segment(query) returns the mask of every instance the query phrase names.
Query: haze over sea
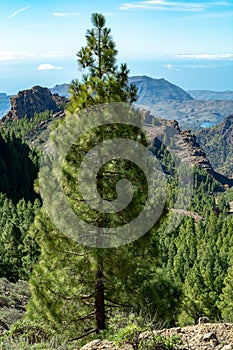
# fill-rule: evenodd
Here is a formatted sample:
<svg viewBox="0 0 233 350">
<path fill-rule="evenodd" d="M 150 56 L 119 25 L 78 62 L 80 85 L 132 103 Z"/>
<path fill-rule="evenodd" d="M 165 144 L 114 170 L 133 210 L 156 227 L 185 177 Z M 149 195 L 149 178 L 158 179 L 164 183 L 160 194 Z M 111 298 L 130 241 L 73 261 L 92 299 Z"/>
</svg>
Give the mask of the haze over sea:
<svg viewBox="0 0 233 350">
<path fill-rule="evenodd" d="M 220 60 L 208 62 L 205 60 L 198 61 L 189 59 L 179 59 L 181 60 L 154 58 L 142 60 L 130 59 L 126 59 L 122 58 L 119 62 L 126 61 L 130 70 L 130 75 L 147 75 L 157 79 L 163 78 L 181 87 L 185 90 L 194 90 L 196 89 L 221 91 L 224 90 L 233 90 L 233 81 L 232 77 L 233 67 L 233 61 L 228 61 Z M 0 74 L 1 78 L 0 85 L 0 92 L 4 92 L 8 94 L 14 94 L 23 89 L 30 88 L 35 85 L 39 85 L 43 86 L 52 87 L 57 84 L 68 83 L 76 77 L 81 77 L 81 74 L 77 66 L 75 53 L 73 57 L 65 59 L 55 59 L 45 61 L 58 67 L 62 67 L 61 69 L 39 70 L 37 69 L 41 61 L 33 60 L 15 62 L 8 66 L 0 65 Z"/>
</svg>

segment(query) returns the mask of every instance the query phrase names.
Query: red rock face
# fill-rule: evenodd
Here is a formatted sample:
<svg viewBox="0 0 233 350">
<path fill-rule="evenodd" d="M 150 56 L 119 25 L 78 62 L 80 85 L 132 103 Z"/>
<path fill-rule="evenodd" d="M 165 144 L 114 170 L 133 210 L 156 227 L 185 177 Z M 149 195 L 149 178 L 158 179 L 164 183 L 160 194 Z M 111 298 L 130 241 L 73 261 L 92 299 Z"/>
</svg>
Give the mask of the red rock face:
<svg viewBox="0 0 233 350">
<path fill-rule="evenodd" d="M 26 90 L 21 91 L 10 99 L 11 105 L 11 110 L 3 117 L 2 121 L 9 119 L 13 120 L 17 120 L 22 118 L 26 116 L 29 118 L 33 118 L 35 113 L 40 113 L 49 110 L 55 112 L 60 111 L 59 104 L 66 103 L 67 99 L 57 95 L 53 95 L 48 88 L 46 88 L 39 86 L 34 86 L 33 88 Z"/>
</svg>

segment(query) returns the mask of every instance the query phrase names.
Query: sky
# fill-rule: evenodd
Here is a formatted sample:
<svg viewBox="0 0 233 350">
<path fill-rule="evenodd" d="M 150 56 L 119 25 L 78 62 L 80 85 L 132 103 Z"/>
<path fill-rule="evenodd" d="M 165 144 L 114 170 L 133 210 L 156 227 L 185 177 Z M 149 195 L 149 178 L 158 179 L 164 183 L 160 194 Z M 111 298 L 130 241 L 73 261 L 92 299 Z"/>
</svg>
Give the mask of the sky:
<svg viewBox="0 0 233 350">
<path fill-rule="evenodd" d="M 57 84 L 68 83 L 75 78 L 81 78 L 82 72 L 78 69 L 76 54 L 81 47 L 85 45 L 85 32 L 92 27 L 90 18 L 93 12 L 103 13 L 106 18 L 106 26 L 110 28 L 118 50 L 118 63 L 126 62 L 130 71 L 130 75 L 146 75 L 156 78 L 164 78 L 186 90 L 205 89 L 221 91 L 226 90 L 233 90 L 233 0 L 200 0 L 196 1 L 178 0 L 106 0 L 46 0 L 0 0 L 0 91 L 9 94 L 14 94 L 21 90 L 37 85 L 51 87 Z"/>
</svg>

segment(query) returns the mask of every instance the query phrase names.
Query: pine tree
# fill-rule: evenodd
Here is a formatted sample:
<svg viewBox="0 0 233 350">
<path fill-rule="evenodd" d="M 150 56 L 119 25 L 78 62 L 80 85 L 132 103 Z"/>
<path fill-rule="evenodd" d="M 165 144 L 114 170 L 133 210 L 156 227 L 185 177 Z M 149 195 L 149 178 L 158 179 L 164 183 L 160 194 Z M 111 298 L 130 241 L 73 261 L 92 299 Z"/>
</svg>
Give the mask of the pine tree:
<svg viewBox="0 0 233 350">
<path fill-rule="evenodd" d="M 146 138 L 139 127 L 120 123 L 103 125 L 85 133 L 73 145 L 67 155 L 63 167 L 63 189 L 74 212 L 82 219 L 89 223 L 96 225 L 96 248 L 86 247 L 76 243 L 57 230 L 43 212 L 37 218 L 35 223 L 34 234 L 41 249 L 41 257 L 38 265 L 34 270 L 31 280 L 32 297 L 28 307 L 28 317 L 34 317 L 40 315 L 51 322 L 59 328 L 64 330 L 64 324 L 69 325 L 69 332 L 74 333 L 77 328 L 77 321 L 80 321 L 79 331 L 81 335 L 93 332 L 97 333 L 106 328 L 110 311 L 116 307 L 122 309 L 134 309 L 139 312 L 137 305 L 143 305 L 144 297 L 142 290 L 150 290 L 150 277 L 156 274 L 156 255 L 145 255 L 147 259 L 141 257 L 140 251 L 142 255 L 154 248 L 150 243 L 150 232 L 148 237 L 123 247 L 108 249 L 100 249 L 98 227 L 116 227 L 126 224 L 139 215 L 143 208 L 147 197 L 147 182 L 142 170 L 131 162 L 123 159 L 113 159 L 107 162 L 102 166 L 97 175 L 97 188 L 100 195 L 104 200 L 111 201 L 117 198 L 116 185 L 120 180 L 126 179 L 132 184 L 134 191 L 133 198 L 129 205 L 118 213 L 100 213 L 88 205 L 82 198 L 79 187 L 78 170 L 83 157 L 91 149 L 105 140 L 120 138 L 130 139 L 147 147 Z M 107 102 L 133 102 L 136 97 L 136 89 L 134 85 L 128 86 L 128 70 L 125 64 L 121 65 L 119 71 L 116 65 L 116 53 L 115 44 L 110 35 L 110 29 L 105 28 L 105 17 L 100 14 L 92 14 L 92 21 L 94 28 L 86 32 L 87 45 L 78 52 L 78 61 L 80 66 L 88 71 L 81 82 L 73 81 L 71 85 L 71 103 L 69 107 L 69 112 L 78 112 L 85 107 Z M 131 118 L 141 118 L 140 114 L 127 106 L 127 110 Z M 86 236 L 89 232 L 83 232 Z M 153 310 L 157 309 L 153 304 Z M 89 175 L 87 171 L 87 181 Z"/>
<path fill-rule="evenodd" d="M 128 77 L 129 71 L 126 64 L 121 64 L 120 68 L 117 67 L 116 62 L 117 51 L 115 43 L 111 36 L 111 29 L 105 27 L 105 17 L 101 14 L 93 13 L 91 19 L 93 26 L 92 30 L 87 30 L 86 37 L 87 45 L 81 48 L 77 54 L 79 67 L 87 72 L 87 74 L 83 75 L 83 81 L 73 80 L 70 86 L 71 102 L 68 111 L 72 113 L 92 105 L 109 102 L 132 102 L 136 101 L 137 89 L 135 85 L 133 84 L 128 85 Z"/>
<path fill-rule="evenodd" d="M 231 265 L 228 270 L 226 277 L 224 281 L 224 287 L 220 296 L 220 299 L 218 303 L 218 306 L 221 311 L 223 319 L 229 322 L 233 322 L 233 265 Z"/>
</svg>

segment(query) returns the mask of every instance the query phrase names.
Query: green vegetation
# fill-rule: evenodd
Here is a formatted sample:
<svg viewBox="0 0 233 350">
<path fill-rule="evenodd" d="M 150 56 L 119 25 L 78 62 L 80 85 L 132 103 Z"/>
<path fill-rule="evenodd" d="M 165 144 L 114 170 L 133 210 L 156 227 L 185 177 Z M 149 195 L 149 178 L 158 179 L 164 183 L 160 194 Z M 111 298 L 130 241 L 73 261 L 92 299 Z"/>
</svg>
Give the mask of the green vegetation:
<svg viewBox="0 0 233 350">
<path fill-rule="evenodd" d="M 38 168 L 36 157 L 36 155 L 29 147 L 13 134 L 11 136 L 8 134 L 3 136 L 0 132 L 0 192 L 4 193 L 16 203 L 22 198 L 32 201 L 37 197 L 35 192 L 33 190 L 33 183 L 37 176 Z"/>
<path fill-rule="evenodd" d="M 126 64 L 121 64 L 120 69 L 119 70 L 116 64 L 116 59 L 117 51 L 115 47 L 115 43 L 110 34 L 112 29 L 105 27 L 105 17 L 101 14 L 94 13 L 91 18 L 93 26 L 92 30 L 87 30 L 86 36 L 87 44 L 86 46 L 81 48 L 77 54 L 79 67 L 87 72 L 87 74 L 83 75 L 83 81 L 73 80 L 70 86 L 71 102 L 68 111 L 72 113 L 89 106 L 107 102 L 132 102 L 136 101 L 137 88 L 133 83 L 128 86 L 128 75 L 129 71 Z"/>
<path fill-rule="evenodd" d="M 42 122 L 47 120 L 52 116 L 53 112 L 51 111 L 47 111 L 39 113 L 35 113 L 33 118 L 28 118 L 26 115 L 24 118 L 14 121 L 16 120 L 6 120 L 6 122 L 1 126 L 0 127 L 0 131 L 3 135 L 7 135 L 11 137 L 15 136 L 16 137 L 24 140 L 25 139 L 29 136 L 31 132 L 35 130 Z"/>
<path fill-rule="evenodd" d="M 122 246 L 108 249 L 92 248 L 78 243 L 67 237 L 54 226 L 33 190 L 33 185 L 38 169 L 38 155 L 25 144 L 25 136 L 51 115 L 42 114 L 30 120 L 7 123 L 0 130 L 0 279 L 0 302 L 3 306 L 0 315 L 0 320 L 11 328 L 0 340 L 0 349 L 73 349 L 97 337 L 113 340 L 118 344 L 129 343 L 136 350 L 149 350 L 160 346 L 172 350 L 180 344 L 180 339 L 175 337 L 167 339 L 153 335 L 153 330 L 163 326 L 185 325 L 196 323 L 199 317 L 208 316 L 211 322 L 221 320 L 233 322 L 233 260 L 233 216 L 229 214 L 229 204 L 232 200 L 232 189 L 218 193 L 221 186 L 206 172 L 194 168 L 194 191 L 190 204 L 180 225 L 166 234 L 166 227 L 171 214 L 168 208 L 173 208 L 178 191 L 174 160 L 164 146 L 156 145 L 150 150 L 160 160 L 167 178 L 167 195 L 165 209 L 158 223 L 140 239 Z M 117 195 L 115 188 L 119 180 L 126 178 L 131 182 L 135 190 L 132 202 L 126 209 L 121 211 L 121 216 L 99 214 L 96 210 L 91 210 L 83 200 L 79 187 L 77 169 L 87 152 L 102 141 L 122 136 L 147 146 L 146 138 L 138 127 L 120 124 L 108 124 L 84 133 L 72 146 L 63 165 L 63 189 L 74 212 L 90 223 L 96 223 L 96 231 L 102 224 L 118 226 L 131 221 L 143 208 L 147 195 L 147 185 L 144 174 L 134 165 L 128 161 L 114 159 L 104 164 L 98 174 L 97 188 L 103 199 L 114 200 Z M 102 15 L 94 14 L 92 18 L 93 28 L 86 33 L 87 45 L 78 52 L 78 63 L 89 72 L 81 82 L 73 81 L 71 85 L 71 101 L 68 112 L 79 112 L 84 107 L 104 102 L 121 101 L 130 103 L 135 100 L 136 92 L 135 86 L 127 87 L 128 71 L 126 65 L 116 68 L 116 48 Z M 29 279 L 31 295 L 24 318 L 20 320 L 21 313 L 14 312 L 12 308 L 18 303 L 18 295 L 28 294 L 27 283 Z M 147 339 L 138 336 L 143 332 L 147 332 Z M 137 117 L 137 113 L 131 110 L 131 118 Z"/>
</svg>

